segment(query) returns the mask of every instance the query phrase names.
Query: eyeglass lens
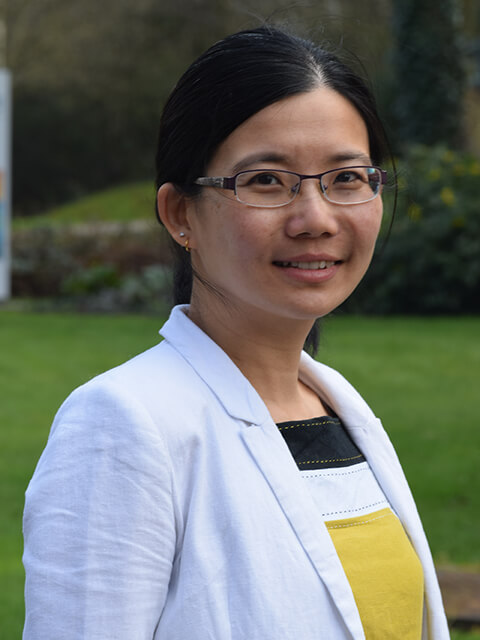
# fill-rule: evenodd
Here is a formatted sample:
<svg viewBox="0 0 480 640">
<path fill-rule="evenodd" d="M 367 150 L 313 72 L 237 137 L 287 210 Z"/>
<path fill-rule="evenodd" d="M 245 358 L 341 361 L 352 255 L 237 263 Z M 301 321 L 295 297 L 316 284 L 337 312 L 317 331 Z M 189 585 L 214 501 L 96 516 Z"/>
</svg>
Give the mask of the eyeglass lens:
<svg viewBox="0 0 480 640">
<path fill-rule="evenodd" d="M 236 180 L 236 194 L 239 200 L 247 204 L 261 206 L 279 206 L 291 202 L 300 190 L 301 181 L 298 175 L 290 172 L 279 170 L 249 170 L 238 174 Z M 358 204 L 371 200 L 379 193 L 381 185 L 381 174 L 379 170 L 373 167 L 349 167 L 331 171 L 321 175 L 320 184 L 324 196 L 331 202 L 341 204 Z"/>
</svg>

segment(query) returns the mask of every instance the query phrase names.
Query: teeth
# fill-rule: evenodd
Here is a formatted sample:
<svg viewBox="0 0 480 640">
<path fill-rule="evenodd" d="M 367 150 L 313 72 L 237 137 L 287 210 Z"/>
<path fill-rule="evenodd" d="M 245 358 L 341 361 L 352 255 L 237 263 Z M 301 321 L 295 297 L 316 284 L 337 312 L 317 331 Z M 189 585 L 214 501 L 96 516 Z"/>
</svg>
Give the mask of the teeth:
<svg viewBox="0 0 480 640">
<path fill-rule="evenodd" d="M 307 269 L 311 270 L 324 269 L 328 268 L 334 265 L 336 263 L 333 261 L 329 261 L 321 260 L 323 261 L 301 262 L 289 262 L 285 261 L 280 263 L 282 267 L 292 267 L 302 269 Z"/>
</svg>

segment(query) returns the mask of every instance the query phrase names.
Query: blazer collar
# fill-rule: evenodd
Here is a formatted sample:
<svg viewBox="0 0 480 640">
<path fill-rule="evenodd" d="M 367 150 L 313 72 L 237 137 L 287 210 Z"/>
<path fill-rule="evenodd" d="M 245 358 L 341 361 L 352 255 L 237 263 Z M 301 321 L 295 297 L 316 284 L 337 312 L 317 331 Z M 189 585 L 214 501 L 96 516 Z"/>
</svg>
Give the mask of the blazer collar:
<svg viewBox="0 0 480 640">
<path fill-rule="evenodd" d="M 173 308 L 169 318 L 159 332 L 170 344 L 194 369 L 220 400 L 228 414 L 253 425 L 259 425 L 271 420 L 267 407 L 257 392 L 247 379 L 223 350 L 187 316 L 189 305 L 179 305 Z M 337 413 L 347 426 L 366 426 L 378 422 L 366 403 L 350 384 L 339 373 L 327 366 L 319 363 L 303 352 L 300 363 L 300 378 L 317 393 Z"/>
<path fill-rule="evenodd" d="M 300 364 L 300 378 L 314 390 L 339 416 L 353 439 L 361 449 L 392 505 L 405 525 L 411 520 L 412 507 L 416 515 L 412 498 L 405 500 L 406 482 L 392 446 L 380 422 L 359 394 L 338 372 L 314 360 L 303 352 Z M 218 398 L 229 415 L 244 422 L 249 426 L 275 426 L 266 406 L 255 389 L 223 350 L 186 316 L 188 305 L 176 306 L 160 332 L 172 347 L 190 364 Z"/>
<path fill-rule="evenodd" d="M 300 365 L 300 379 L 317 393 L 322 400 L 339 416 L 347 427 L 361 427 L 366 428 L 372 424 L 378 422 L 375 416 L 365 401 L 360 395 L 342 375 L 333 369 L 312 359 L 307 353 L 302 351 Z"/>
<path fill-rule="evenodd" d="M 159 332 L 181 356 L 194 368 L 197 373 L 212 390 L 219 399 L 227 413 L 234 418 L 243 420 L 253 425 L 260 425 L 269 419 L 268 409 L 254 388 L 238 368 L 222 349 L 187 316 L 189 305 L 180 305 L 173 308 L 169 318 Z"/>
</svg>

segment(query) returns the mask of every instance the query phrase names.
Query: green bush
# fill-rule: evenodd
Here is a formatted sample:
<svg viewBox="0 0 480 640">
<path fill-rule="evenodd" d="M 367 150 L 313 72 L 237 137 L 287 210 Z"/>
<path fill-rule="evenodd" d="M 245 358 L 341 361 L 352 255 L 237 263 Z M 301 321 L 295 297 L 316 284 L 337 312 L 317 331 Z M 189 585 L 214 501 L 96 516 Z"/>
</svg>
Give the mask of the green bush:
<svg viewBox="0 0 480 640">
<path fill-rule="evenodd" d="M 480 311 L 480 202 L 478 197 L 480 182 L 480 161 L 475 156 L 454 152 L 441 146 L 433 147 L 413 146 L 398 163 L 398 179 L 399 187 L 396 217 L 388 240 L 380 241 L 371 269 L 353 297 L 345 306 L 345 310 L 384 313 L 476 313 Z M 385 197 L 385 208 L 388 227 L 388 215 L 393 196 L 387 187 Z M 382 240 L 388 234 L 385 228 Z"/>
<path fill-rule="evenodd" d="M 91 312 L 143 312 L 161 314 L 166 314 L 171 306 L 171 293 L 172 271 L 168 265 L 151 265 L 143 268 L 140 272 L 121 275 L 113 265 L 97 265 L 77 272 L 65 280 L 61 298 L 57 298 L 56 308 L 71 308 L 82 311 Z"/>
<path fill-rule="evenodd" d="M 65 294 L 74 296 L 94 294 L 98 293 L 105 289 L 118 288 L 121 281 L 117 270 L 113 265 L 105 264 L 98 264 L 85 269 L 80 269 L 76 270 L 65 278 L 61 284 L 61 292 Z"/>
</svg>

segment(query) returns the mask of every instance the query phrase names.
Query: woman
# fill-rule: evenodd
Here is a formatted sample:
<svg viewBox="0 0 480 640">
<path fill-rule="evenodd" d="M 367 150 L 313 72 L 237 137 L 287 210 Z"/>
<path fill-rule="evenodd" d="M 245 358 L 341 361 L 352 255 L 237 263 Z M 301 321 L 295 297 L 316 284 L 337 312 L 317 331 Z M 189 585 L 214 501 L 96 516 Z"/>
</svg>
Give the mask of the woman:
<svg viewBox="0 0 480 640">
<path fill-rule="evenodd" d="M 382 217 L 384 135 L 372 98 L 361 80 L 333 56 L 310 43 L 273 29 L 262 28 L 232 35 L 211 48 L 189 68 L 172 93 L 162 116 L 157 157 L 158 215 L 176 245 L 176 300 L 178 304 L 162 329 L 163 343 L 77 389 L 61 408 L 27 494 L 25 519 L 26 617 L 24 639 L 245 639 L 449 638 L 438 586 L 426 539 L 398 460 L 380 422 L 341 375 L 311 359 L 301 348 L 316 343 L 315 321 L 340 305 L 358 285 L 371 260 Z"/>
</svg>

